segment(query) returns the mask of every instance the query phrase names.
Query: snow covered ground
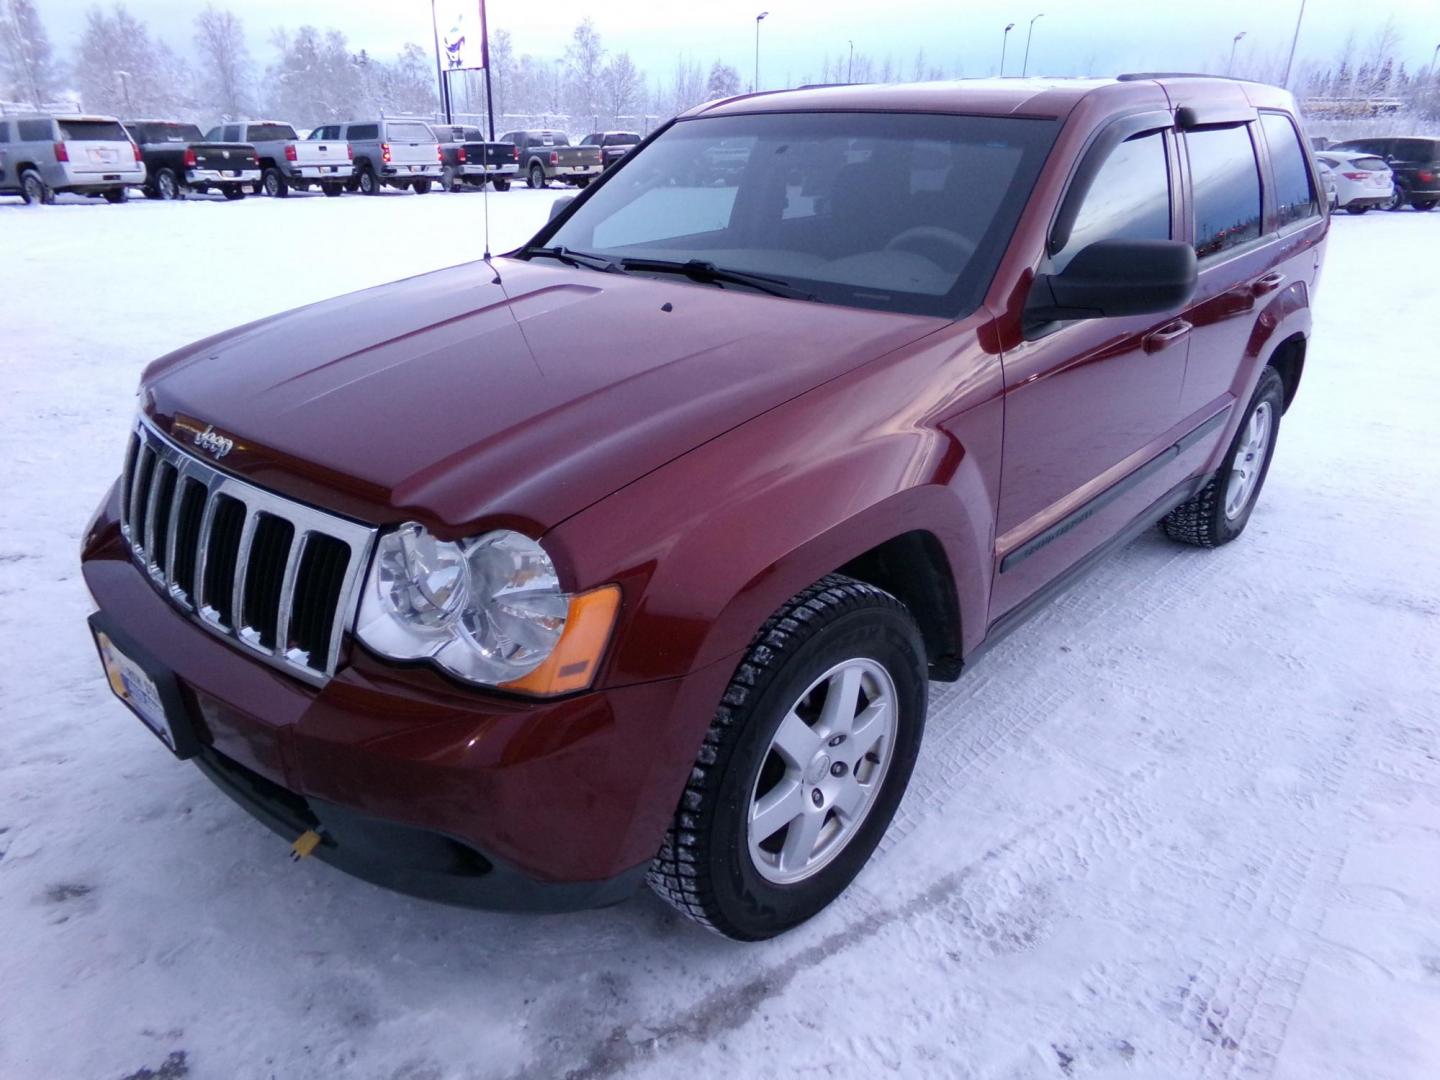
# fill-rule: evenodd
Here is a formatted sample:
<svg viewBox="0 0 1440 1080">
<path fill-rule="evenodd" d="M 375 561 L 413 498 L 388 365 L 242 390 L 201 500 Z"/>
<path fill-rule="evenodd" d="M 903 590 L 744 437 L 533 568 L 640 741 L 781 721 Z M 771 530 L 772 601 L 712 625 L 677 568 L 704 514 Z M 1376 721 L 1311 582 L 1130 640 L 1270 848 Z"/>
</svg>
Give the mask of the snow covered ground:
<svg viewBox="0 0 1440 1080">
<path fill-rule="evenodd" d="M 1336 219 L 1308 368 L 1259 508 L 1242 542 L 1208 553 L 1144 535 L 952 686 L 938 686 L 911 792 L 876 858 L 841 902 L 802 929 L 766 946 L 736 946 L 687 924 L 647 894 L 611 910 L 550 918 L 459 911 L 386 893 L 312 860 L 292 866 L 283 845 L 189 767 L 179 766 L 108 693 L 84 625 L 90 605 L 77 568 L 79 532 L 119 465 L 137 377 L 147 360 L 184 342 L 273 311 L 478 255 L 482 224 L 478 194 L 28 208 L 0 199 L 0 807 L 0 1078 L 391 1078 L 773 1076 L 1422 1078 L 1440 1076 L 1440 502 L 1440 360 L 1434 267 L 1440 212 Z M 497 251 L 543 222 L 552 194 L 514 190 L 489 201 Z"/>
</svg>

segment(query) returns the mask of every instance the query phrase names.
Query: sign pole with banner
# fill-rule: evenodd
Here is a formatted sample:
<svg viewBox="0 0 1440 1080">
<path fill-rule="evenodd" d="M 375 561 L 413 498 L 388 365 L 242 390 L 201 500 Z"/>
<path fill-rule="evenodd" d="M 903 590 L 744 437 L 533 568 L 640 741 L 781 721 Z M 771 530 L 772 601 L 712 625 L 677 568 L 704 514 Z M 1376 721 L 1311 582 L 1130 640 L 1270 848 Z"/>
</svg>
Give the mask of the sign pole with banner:
<svg viewBox="0 0 1440 1080">
<path fill-rule="evenodd" d="M 436 12 L 436 0 L 431 0 L 432 12 L 432 30 L 433 34 L 441 110 L 447 124 L 451 123 L 452 119 L 448 89 L 448 80 L 441 56 L 440 40 Z"/>
<path fill-rule="evenodd" d="M 488 23 L 485 4 L 485 0 L 480 0 L 480 7 L 482 38 L 482 50 L 484 61 L 484 72 L 489 138 L 494 143 L 496 136 L 492 86 L 488 47 Z"/>
<path fill-rule="evenodd" d="M 437 66 L 447 124 L 452 122 L 450 75 L 456 71 L 483 70 L 485 74 L 487 107 L 491 137 L 494 138 L 493 96 L 489 64 L 487 15 L 484 0 L 432 0 L 432 24 L 435 34 Z"/>
</svg>

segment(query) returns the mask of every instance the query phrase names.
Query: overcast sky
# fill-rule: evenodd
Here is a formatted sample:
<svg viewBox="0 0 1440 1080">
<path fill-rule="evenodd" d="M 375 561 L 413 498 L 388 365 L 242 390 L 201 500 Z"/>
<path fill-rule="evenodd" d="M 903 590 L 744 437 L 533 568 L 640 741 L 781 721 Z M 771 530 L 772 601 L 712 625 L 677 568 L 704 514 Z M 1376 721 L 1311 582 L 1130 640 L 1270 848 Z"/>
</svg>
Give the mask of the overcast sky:
<svg viewBox="0 0 1440 1080">
<path fill-rule="evenodd" d="M 1035 26 L 1030 61 L 1031 74 L 1111 73 L 1139 69 L 1194 69 L 1228 54 L 1234 34 L 1245 31 L 1239 54 L 1281 55 L 1288 50 L 1301 0 L 1210 0 L 1181 4 L 1168 0 L 923 0 L 775 0 L 739 4 L 717 0 L 489 0 L 490 26 L 511 31 L 517 52 L 552 58 L 561 54 L 570 31 L 586 14 L 593 18 L 608 50 L 626 50 L 651 77 L 666 77 L 678 54 L 688 54 L 706 63 L 718 55 L 736 67 L 747 84 L 754 64 L 755 15 L 768 7 L 769 15 L 761 27 L 761 86 L 775 86 L 818 75 L 824 55 L 843 56 L 853 39 L 856 50 L 880 57 L 889 52 L 907 71 L 923 47 L 927 63 L 969 75 L 993 74 L 998 64 L 1003 26 L 1012 21 L 1006 73 L 1017 74 L 1030 16 L 1045 12 Z M 354 47 L 389 56 L 408 40 L 431 46 L 430 0 L 216 0 L 243 16 L 260 67 L 270 60 L 269 36 L 274 27 L 310 24 L 341 29 Z M 1440 38 L 1440 0 L 1308 0 L 1299 48 L 1300 57 L 1330 58 L 1353 31 L 1362 53 L 1388 15 L 1393 16 L 1403 39 L 1400 54 L 1412 69 L 1427 65 Z M 178 47 L 189 46 L 190 21 L 202 5 L 198 0 L 127 0 L 129 9 Z M 79 0 L 36 0 L 61 55 L 79 34 L 89 3 Z"/>
</svg>

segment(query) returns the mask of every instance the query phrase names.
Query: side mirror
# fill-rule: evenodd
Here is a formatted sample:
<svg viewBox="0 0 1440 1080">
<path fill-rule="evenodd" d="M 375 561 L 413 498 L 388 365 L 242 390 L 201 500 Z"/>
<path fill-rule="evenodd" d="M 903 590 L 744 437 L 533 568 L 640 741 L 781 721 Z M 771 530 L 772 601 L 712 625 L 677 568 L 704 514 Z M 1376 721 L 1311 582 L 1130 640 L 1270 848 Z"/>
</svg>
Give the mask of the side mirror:
<svg viewBox="0 0 1440 1080">
<path fill-rule="evenodd" d="M 548 220 L 552 221 L 562 213 L 577 196 L 571 195 L 558 197 L 553 203 L 550 209 Z"/>
<path fill-rule="evenodd" d="M 1199 274 L 1195 252 L 1187 242 L 1170 240 L 1103 240 L 1084 247 L 1059 274 L 1037 274 L 1024 310 L 1027 328 L 1062 320 L 1116 317 L 1159 313 L 1182 307 L 1193 295 Z"/>
</svg>

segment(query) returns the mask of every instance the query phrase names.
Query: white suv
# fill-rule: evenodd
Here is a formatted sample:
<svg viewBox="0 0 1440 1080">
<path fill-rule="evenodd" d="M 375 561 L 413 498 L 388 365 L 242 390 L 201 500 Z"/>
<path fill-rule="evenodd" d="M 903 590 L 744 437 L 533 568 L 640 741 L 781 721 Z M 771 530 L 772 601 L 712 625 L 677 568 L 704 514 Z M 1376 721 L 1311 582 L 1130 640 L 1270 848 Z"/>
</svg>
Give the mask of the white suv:
<svg viewBox="0 0 1440 1080">
<path fill-rule="evenodd" d="M 138 146 L 131 139 L 117 118 L 96 116 L 32 114 L 0 117 L 0 194 L 19 194 L 26 203 L 51 204 L 58 192 L 104 197 L 108 202 L 124 202 L 127 187 L 144 185 L 147 175 Z"/>
</svg>

